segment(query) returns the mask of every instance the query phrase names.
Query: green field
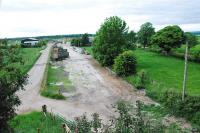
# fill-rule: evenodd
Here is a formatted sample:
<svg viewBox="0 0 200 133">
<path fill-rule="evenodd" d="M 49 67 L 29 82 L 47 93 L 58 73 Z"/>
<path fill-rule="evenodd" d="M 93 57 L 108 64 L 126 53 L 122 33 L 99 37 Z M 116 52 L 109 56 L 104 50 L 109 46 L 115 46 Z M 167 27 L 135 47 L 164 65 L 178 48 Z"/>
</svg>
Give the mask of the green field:
<svg viewBox="0 0 200 133">
<path fill-rule="evenodd" d="M 20 50 L 24 63 L 23 67 L 22 65 L 22 70 L 24 74 L 28 72 L 32 67 L 35 63 L 41 54 L 40 51 L 43 49 L 41 48 L 21 48 Z"/>
<path fill-rule="evenodd" d="M 71 82 L 68 77 L 65 71 L 60 67 L 53 67 L 52 65 L 48 65 L 46 86 L 43 88 L 41 94 L 46 97 L 49 97 L 55 99 L 64 99 L 66 98 L 62 95 L 63 94 L 58 92 L 61 91 L 69 92 L 73 91 L 73 87 Z M 61 83 L 63 84 L 62 86 L 58 85 L 55 84 L 59 84 L 57 83 Z"/>
<path fill-rule="evenodd" d="M 69 122 L 67 122 L 64 120 L 56 116 L 55 117 L 51 115 L 48 113 L 46 117 L 45 117 L 43 113 L 39 112 L 32 112 L 32 113 L 21 115 L 16 116 L 15 118 L 10 121 L 10 126 L 14 129 L 14 133 L 37 133 L 37 129 L 39 128 L 40 129 L 40 133 L 65 133 L 62 128 L 62 123 L 67 123 L 68 126 L 73 126 L 73 123 Z"/>
<path fill-rule="evenodd" d="M 84 48 L 86 51 L 87 52 L 91 55 L 92 55 L 92 47 L 90 46 L 83 46 L 80 48 Z"/>
<path fill-rule="evenodd" d="M 183 76 L 184 70 L 184 60 L 178 59 L 174 57 L 169 57 L 163 56 L 157 53 L 146 51 L 142 49 L 138 49 L 134 51 L 134 52 L 137 58 L 137 71 L 143 70 L 147 71 L 148 77 L 152 80 L 156 81 L 156 86 L 149 88 L 150 89 L 159 93 L 163 91 L 171 89 L 180 92 L 182 91 Z M 191 95 L 200 95 L 200 65 L 199 63 L 189 62 L 188 69 L 187 93 Z M 129 76 L 125 78 L 128 82 L 129 82 L 134 85 L 134 76 Z M 86 47 L 86 51 L 91 51 L 91 47 Z"/>
<path fill-rule="evenodd" d="M 160 55 L 156 53 L 145 51 L 141 49 L 134 51 L 137 57 L 137 63 L 138 61 L 137 67 L 138 71 L 142 70 L 143 69 L 147 71 L 148 75 L 149 78 L 155 82 L 155 85 L 148 88 L 146 88 L 151 90 L 149 91 L 157 92 L 159 93 L 166 90 L 174 90 L 180 92 L 182 91 L 183 74 L 184 70 L 184 62 L 183 60 L 172 57 L 168 57 Z M 188 69 L 188 76 L 187 89 L 187 93 L 191 95 L 200 95 L 200 64 L 191 62 L 189 62 Z M 126 78 L 126 80 L 134 85 L 133 78 L 134 80 L 134 76 L 130 76 Z"/>
</svg>

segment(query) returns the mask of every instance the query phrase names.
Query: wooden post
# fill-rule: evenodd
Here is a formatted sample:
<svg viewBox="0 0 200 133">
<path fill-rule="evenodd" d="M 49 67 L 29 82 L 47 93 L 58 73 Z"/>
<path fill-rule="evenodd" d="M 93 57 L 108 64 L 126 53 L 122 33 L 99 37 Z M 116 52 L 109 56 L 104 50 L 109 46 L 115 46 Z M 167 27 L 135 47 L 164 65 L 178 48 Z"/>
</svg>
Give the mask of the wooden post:
<svg viewBox="0 0 200 133">
<path fill-rule="evenodd" d="M 48 106 L 44 105 L 42 106 L 42 110 L 45 116 L 47 113 L 47 107 Z"/>
<path fill-rule="evenodd" d="M 68 124 L 63 123 L 62 126 L 63 129 L 65 133 L 70 133 L 70 131 L 71 131 L 67 125 Z"/>
<path fill-rule="evenodd" d="M 185 62 L 184 75 L 183 85 L 182 96 L 182 101 L 184 101 L 186 92 L 186 88 L 187 76 L 187 70 L 188 56 L 188 45 L 189 45 L 187 40 L 186 44 L 185 57 Z"/>
</svg>

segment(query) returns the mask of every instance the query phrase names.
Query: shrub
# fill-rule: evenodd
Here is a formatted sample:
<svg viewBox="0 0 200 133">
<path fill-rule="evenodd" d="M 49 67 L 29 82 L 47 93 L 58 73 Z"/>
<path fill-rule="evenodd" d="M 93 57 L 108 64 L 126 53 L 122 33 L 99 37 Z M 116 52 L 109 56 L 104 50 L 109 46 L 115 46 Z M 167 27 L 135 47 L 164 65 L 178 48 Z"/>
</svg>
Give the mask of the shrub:
<svg viewBox="0 0 200 133">
<path fill-rule="evenodd" d="M 135 77 L 133 83 L 134 81 L 134 86 L 138 89 L 146 89 L 147 82 L 149 81 L 147 75 L 146 71 L 145 70 L 141 70 L 140 73 L 139 71 Z"/>
<path fill-rule="evenodd" d="M 166 91 L 161 95 L 159 99 L 165 106 L 169 108 L 172 114 L 177 116 L 180 117 L 184 117 L 188 120 L 193 122 L 194 124 L 199 125 L 200 125 L 200 121 L 198 119 L 200 116 L 200 97 L 198 96 L 192 96 L 186 95 L 184 102 L 183 100 L 182 102 L 181 95 L 182 97 L 181 93 L 176 92 L 172 91 Z"/>
<path fill-rule="evenodd" d="M 81 42 L 81 46 L 84 46 L 89 45 L 90 41 L 89 43 L 89 36 L 86 32 L 85 34 L 83 34 L 80 40 Z"/>
<path fill-rule="evenodd" d="M 77 47 L 81 46 L 81 42 L 80 38 L 73 38 L 71 41 L 71 46 L 76 46 Z"/>
<path fill-rule="evenodd" d="M 117 75 L 121 76 L 125 76 L 133 74 L 137 73 L 136 72 L 136 58 L 133 51 L 126 51 L 124 52 L 118 56 L 117 57 L 114 62 L 114 71 L 115 71 Z"/>
</svg>

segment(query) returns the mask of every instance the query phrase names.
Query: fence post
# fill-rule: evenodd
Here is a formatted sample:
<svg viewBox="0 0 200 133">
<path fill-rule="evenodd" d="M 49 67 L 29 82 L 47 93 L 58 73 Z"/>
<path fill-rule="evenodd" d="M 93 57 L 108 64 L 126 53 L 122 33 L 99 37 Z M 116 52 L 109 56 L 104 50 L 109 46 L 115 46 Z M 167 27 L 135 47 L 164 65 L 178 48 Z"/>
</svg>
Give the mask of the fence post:
<svg viewBox="0 0 200 133">
<path fill-rule="evenodd" d="M 47 111 L 47 107 L 48 106 L 44 105 L 42 107 L 43 114 L 44 112 L 46 115 Z"/>
</svg>

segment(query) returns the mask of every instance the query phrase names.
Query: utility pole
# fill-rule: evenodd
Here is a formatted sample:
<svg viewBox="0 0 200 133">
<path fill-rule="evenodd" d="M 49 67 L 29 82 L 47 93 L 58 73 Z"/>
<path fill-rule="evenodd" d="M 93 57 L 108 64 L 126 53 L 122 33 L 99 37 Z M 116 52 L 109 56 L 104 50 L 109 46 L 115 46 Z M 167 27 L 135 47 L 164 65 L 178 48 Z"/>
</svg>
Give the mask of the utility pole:
<svg viewBox="0 0 200 133">
<path fill-rule="evenodd" d="M 184 74 L 183 86 L 182 95 L 182 100 L 183 102 L 185 98 L 186 88 L 187 77 L 187 73 L 188 65 L 187 67 L 188 61 L 188 49 L 189 45 L 187 40 L 186 42 L 186 46 L 185 53 L 185 61 Z"/>
</svg>

